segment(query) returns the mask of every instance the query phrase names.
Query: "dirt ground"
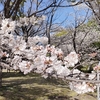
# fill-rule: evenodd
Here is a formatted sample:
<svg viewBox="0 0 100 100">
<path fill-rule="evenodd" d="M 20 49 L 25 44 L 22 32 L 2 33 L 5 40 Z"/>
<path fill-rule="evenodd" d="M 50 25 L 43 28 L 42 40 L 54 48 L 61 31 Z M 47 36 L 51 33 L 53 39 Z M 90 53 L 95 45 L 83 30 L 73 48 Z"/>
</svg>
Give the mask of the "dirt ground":
<svg viewBox="0 0 100 100">
<path fill-rule="evenodd" d="M 45 79 L 41 77 L 39 76 L 41 75 L 33 74 L 23 75 L 22 73 L 16 72 L 3 72 L 3 75 L 2 88 L 0 88 L 0 100 L 97 100 L 96 92 L 94 93 L 90 93 L 78 95 L 76 92 L 70 90 L 67 83 L 63 81 L 54 79 Z"/>
</svg>

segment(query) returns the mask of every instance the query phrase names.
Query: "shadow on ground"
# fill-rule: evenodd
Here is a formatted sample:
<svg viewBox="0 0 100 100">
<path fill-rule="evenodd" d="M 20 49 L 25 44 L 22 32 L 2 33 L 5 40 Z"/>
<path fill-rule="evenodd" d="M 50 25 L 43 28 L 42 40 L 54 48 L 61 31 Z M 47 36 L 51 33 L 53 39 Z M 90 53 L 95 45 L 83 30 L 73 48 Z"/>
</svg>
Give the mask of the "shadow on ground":
<svg viewBox="0 0 100 100">
<path fill-rule="evenodd" d="M 12 72 L 9 73 L 3 72 L 3 81 L 2 85 L 3 84 L 2 88 L 0 88 L 0 100 L 96 100 L 96 93 L 90 93 L 82 95 L 78 95 L 73 91 L 72 91 L 68 88 L 68 84 L 67 83 L 60 80 L 53 79 L 47 78 L 49 79 L 45 79 L 41 77 L 39 77 L 41 76 L 37 74 L 33 74 L 23 75 L 22 73 L 16 72 L 18 73 Z M 87 98 L 89 99 L 86 99 Z"/>
</svg>

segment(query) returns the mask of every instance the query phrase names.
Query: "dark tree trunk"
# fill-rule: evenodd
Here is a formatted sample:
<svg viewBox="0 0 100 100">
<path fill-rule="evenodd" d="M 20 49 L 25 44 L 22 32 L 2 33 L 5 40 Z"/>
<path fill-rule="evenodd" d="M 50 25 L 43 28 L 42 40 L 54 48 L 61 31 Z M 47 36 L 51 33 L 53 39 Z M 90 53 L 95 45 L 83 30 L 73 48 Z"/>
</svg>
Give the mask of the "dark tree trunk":
<svg viewBox="0 0 100 100">
<path fill-rule="evenodd" d="M 0 87 L 2 87 L 2 67 L 0 65 Z"/>
<path fill-rule="evenodd" d="M 73 47 L 75 51 L 76 52 L 77 52 L 76 47 L 76 29 L 75 29 L 73 37 L 73 41 L 72 39 L 73 43 Z"/>
</svg>

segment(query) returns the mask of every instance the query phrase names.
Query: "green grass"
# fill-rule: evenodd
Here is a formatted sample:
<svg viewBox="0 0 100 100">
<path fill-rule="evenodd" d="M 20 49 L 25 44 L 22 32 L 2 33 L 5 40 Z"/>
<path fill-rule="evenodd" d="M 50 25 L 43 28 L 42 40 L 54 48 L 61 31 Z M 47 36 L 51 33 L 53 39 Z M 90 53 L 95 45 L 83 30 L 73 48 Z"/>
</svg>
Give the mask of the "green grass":
<svg viewBox="0 0 100 100">
<path fill-rule="evenodd" d="M 87 94 L 79 95 L 73 91 L 72 91 L 68 88 L 68 84 L 65 82 L 60 80 L 52 79 L 45 79 L 41 77 L 40 76 L 40 75 L 32 73 L 33 74 L 23 75 L 22 73 L 18 73 L 17 71 L 17 73 L 11 72 L 9 73 L 3 72 L 3 85 L 1 89 L 0 87 L 0 100 L 96 100 L 96 93 L 89 93 Z"/>
</svg>

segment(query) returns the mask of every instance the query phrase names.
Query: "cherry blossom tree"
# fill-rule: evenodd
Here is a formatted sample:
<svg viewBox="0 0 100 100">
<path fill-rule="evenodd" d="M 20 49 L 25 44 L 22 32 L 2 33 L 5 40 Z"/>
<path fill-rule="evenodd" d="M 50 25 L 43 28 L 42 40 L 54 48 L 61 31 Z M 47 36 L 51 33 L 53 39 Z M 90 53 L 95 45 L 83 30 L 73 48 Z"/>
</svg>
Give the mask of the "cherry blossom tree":
<svg viewBox="0 0 100 100">
<path fill-rule="evenodd" d="M 34 26 L 38 25 L 39 23 L 45 19 L 45 16 L 36 16 L 37 13 L 42 12 L 46 10 L 51 7 L 56 7 L 58 6 L 56 2 L 58 2 L 56 0 L 52 0 L 51 4 L 47 6 L 47 7 L 40 10 L 39 10 L 37 6 L 37 10 L 35 12 L 31 13 L 26 17 L 24 16 L 25 17 L 20 16 L 17 20 L 18 9 L 20 5 L 20 3 L 24 0 L 16 0 L 10 4 L 10 1 L 12 0 L 6 0 L 4 10 L 5 8 L 4 16 L 6 16 L 2 18 L 0 34 L 0 87 L 2 84 L 2 69 L 4 68 L 14 70 L 18 70 L 22 72 L 24 73 L 22 74 L 27 74 L 31 72 L 41 74 L 41 76 L 45 78 L 50 77 L 55 77 L 56 79 L 60 78 L 64 80 L 70 80 L 69 85 L 70 89 L 75 91 L 79 94 L 90 92 L 94 92 L 94 91 L 96 88 L 96 84 L 99 82 L 96 77 L 97 73 L 100 69 L 99 63 L 96 67 L 95 66 L 91 73 L 85 73 L 78 69 L 77 67 L 80 62 L 80 55 L 78 54 L 74 51 L 71 52 L 66 56 L 65 57 L 63 51 L 59 48 L 54 48 L 56 47 L 47 43 L 48 39 L 46 36 L 41 36 L 37 35 L 32 37 L 28 37 L 27 34 L 30 30 L 31 27 Z M 66 5 L 60 5 L 63 3 L 60 3 L 59 7 L 69 7 Z M 21 34 L 21 32 L 26 33 L 24 36 L 24 38 Z M 74 6 L 84 2 L 77 2 Z M 23 30 L 18 30 L 18 28 L 20 28 Z M 15 6 L 12 4 L 15 3 Z M 9 8 L 7 11 L 7 7 Z M 60 2 L 62 1 L 57 0 Z M 52 17 L 51 20 L 52 22 Z"/>
<path fill-rule="evenodd" d="M 96 76 L 95 70 L 100 68 L 98 67 L 94 68 L 94 71 L 86 77 L 86 74 L 77 69 L 77 65 L 76 65 L 79 61 L 79 56 L 75 51 L 71 52 L 66 56 L 64 57 L 63 51 L 59 48 L 55 48 L 55 46 L 52 46 L 47 44 L 48 38 L 46 37 L 34 36 L 36 37 L 28 37 L 28 41 L 26 43 L 22 36 L 19 36 L 15 34 L 14 33 L 16 29 L 17 25 L 22 26 L 22 24 L 19 22 L 12 21 L 11 19 L 3 19 L 2 22 L 2 24 L 0 32 L 0 48 L 0 57 L 1 59 L 0 64 L 1 68 L 8 68 L 14 70 L 18 70 L 22 72 L 24 73 L 22 74 L 27 74 L 31 72 L 41 74 L 41 76 L 45 78 L 50 77 L 55 77 L 56 79 L 60 78 L 64 80 L 70 80 L 72 81 L 73 78 L 77 80 L 78 81 L 69 82 L 70 89 L 76 91 L 78 94 L 83 93 L 90 92 L 94 92 L 95 87 L 96 88 L 94 84 L 91 85 L 90 82 L 84 82 L 79 80 L 86 79 L 83 81 L 87 80 L 89 80 L 93 83 L 92 81 Z M 25 25 L 26 24 L 30 21 L 26 22 L 28 20 L 24 18 L 22 19 Z M 37 24 L 40 19 L 35 19 L 37 20 L 36 22 Z M 43 20 L 42 17 L 41 20 Z M 33 20 L 33 17 L 32 18 Z M 31 22 L 32 24 L 32 21 Z"/>
</svg>

